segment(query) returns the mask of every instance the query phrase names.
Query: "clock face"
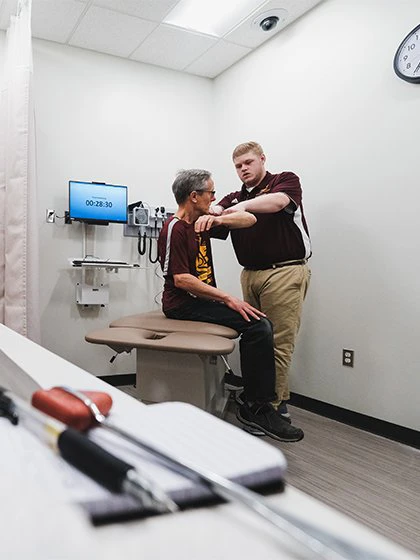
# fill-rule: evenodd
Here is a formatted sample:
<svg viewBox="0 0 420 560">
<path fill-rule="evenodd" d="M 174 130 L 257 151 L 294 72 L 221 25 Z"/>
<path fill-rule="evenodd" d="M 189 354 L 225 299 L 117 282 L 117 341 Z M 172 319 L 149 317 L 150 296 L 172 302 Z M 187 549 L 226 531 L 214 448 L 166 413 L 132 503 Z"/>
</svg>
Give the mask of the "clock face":
<svg viewBox="0 0 420 560">
<path fill-rule="evenodd" d="M 412 30 L 402 42 L 397 50 L 394 59 L 394 70 L 399 77 L 411 83 L 420 83 L 420 25 Z"/>
</svg>

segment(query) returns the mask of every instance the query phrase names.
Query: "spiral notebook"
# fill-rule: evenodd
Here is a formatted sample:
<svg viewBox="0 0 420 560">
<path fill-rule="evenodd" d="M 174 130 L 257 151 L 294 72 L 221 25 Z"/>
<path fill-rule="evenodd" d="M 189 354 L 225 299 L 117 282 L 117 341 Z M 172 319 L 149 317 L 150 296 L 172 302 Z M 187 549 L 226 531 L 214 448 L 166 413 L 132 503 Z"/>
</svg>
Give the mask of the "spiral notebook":
<svg viewBox="0 0 420 560">
<path fill-rule="evenodd" d="M 177 402 L 169 402 L 146 406 L 74 365 L 35 344 L 0 325 L 0 384 L 28 401 L 35 390 L 65 384 L 80 390 L 98 390 L 108 392 L 113 397 L 113 406 L 109 417 L 112 423 L 171 455 L 256 490 L 281 490 L 286 469 L 286 461 L 281 451 L 235 427 L 189 404 Z M 25 438 L 31 443 L 21 447 L 27 457 L 28 445 L 33 447 L 33 455 L 42 465 L 42 480 L 47 480 L 49 487 L 53 483 L 61 499 L 78 503 L 87 511 L 93 523 L 98 524 L 141 516 L 146 514 L 134 499 L 121 495 L 112 494 L 84 475 L 66 464 L 64 460 L 39 441 L 34 441 L 23 433 L 24 429 L 19 426 L 10 431 L 10 439 Z M 89 437 L 112 453 L 132 464 L 166 491 L 181 508 L 207 504 L 216 500 L 209 489 L 165 468 L 149 455 L 110 432 L 99 427 L 90 431 Z M 7 466 L 4 462 L 0 467 L 0 472 Z M 21 458 L 10 459 L 22 463 Z M 0 418 L 0 422 L 8 421 Z"/>
</svg>

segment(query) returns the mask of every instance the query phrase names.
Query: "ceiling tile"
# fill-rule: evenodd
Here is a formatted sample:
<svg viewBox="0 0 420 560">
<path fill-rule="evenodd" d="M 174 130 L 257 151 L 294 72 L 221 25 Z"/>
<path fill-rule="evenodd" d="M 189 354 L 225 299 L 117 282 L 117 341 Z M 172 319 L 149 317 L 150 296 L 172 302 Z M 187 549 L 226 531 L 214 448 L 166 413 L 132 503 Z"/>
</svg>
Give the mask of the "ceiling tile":
<svg viewBox="0 0 420 560">
<path fill-rule="evenodd" d="M 216 38 L 179 29 L 168 25 L 162 24 L 150 35 L 130 57 L 135 60 L 166 67 L 178 70 L 182 70 L 200 56 L 219 40 Z"/>
<path fill-rule="evenodd" d="M 284 28 L 290 21 L 290 12 L 282 6 L 288 3 L 287 0 L 271 0 L 262 7 L 254 12 L 244 20 L 234 29 L 223 37 L 227 41 L 252 48 L 256 48 Z M 278 23 L 271 31 L 263 31 L 259 25 L 260 18 L 266 15 L 276 15 L 279 19 Z"/>
<path fill-rule="evenodd" d="M 125 13 L 126 14 L 135 16 L 153 21 L 160 22 L 178 2 L 178 0 L 94 0 L 93 4 Z"/>
<path fill-rule="evenodd" d="M 165 18 L 164 23 L 178 27 L 220 38 L 234 27 L 241 21 L 248 16 L 249 13 L 255 11 L 268 0 L 209 0 L 205 1 L 193 0 L 180 0 L 174 8 Z"/>
<path fill-rule="evenodd" d="M 86 8 L 86 4 L 77 0 L 37 0 L 32 7 L 32 36 L 44 39 L 65 43 L 80 17 Z"/>
<path fill-rule="evenodd" d="M 222 40 L 212 47 L 185 69 L 186 72 L 188 72 L 207 77 L 212 78 L 216 76 L 246 55 L 252 50 L 249 48 L 237 45 Z"/>
<path fill-rule="evenodd" d="M 317 4 L 323 0 L 261 0 L 259 7 L 243 18 L 240 14 L 236 27 L 221 39 L 206 34 L 183 29 L 161 22 L 177 4 L 179 0 L 32 0 L 32 32 L 34 37 L 51 40 L 105 53 L 128 58 L 156 65 L 209 77 L 215 77 Z M 257 16 L 273 10 L 286 10 L 288 14 L 287 20 L 269 32 L 263 32 L 254 21 Z M 0 0 L 0 29 L 8 29 L 10 17 L 16 13 L 18 0 Z M 226 10 L 230 8 L 229 0 L 226 0 Z"/>
<path fill-rule="evenodd" d="M 152 22 L 98 7 L 92 6 L 87 12 L 68 44 L 80 47 L 119 56 L 126 57 L 153 31 L 157 24 Z"/>
<path fill-rule="evenodd" d="M 256 48 L 274 35 L 278 33 L 301 15 L 323 0 L 269 0 L 262 6 L 251 14 L 245 19 L 239 23 L 237 27 L 223 37 L 227 41 L 252 48 Z M 264 31 L 259 27 L 258 23 L 254 24 L 255 20 L 259 21 L 259 16 L 264 15 L 272 15 L 270 14 L 279 16 L 279 22 L 273 30 L 269 31 Z"/>
</svg>

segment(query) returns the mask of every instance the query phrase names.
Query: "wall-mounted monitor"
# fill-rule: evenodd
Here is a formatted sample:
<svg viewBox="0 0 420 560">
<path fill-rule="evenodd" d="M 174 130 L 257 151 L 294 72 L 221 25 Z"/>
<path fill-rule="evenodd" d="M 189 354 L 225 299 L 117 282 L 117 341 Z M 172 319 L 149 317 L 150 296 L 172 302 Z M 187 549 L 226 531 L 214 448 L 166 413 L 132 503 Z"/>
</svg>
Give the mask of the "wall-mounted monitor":
<svg viewBox="0 0 420 560">
<path fill-rule="evenodd" d="M 106 225 L 109 223 L 127 223 L 127 186 L 91 182 L 71 181 L 69 183 L 69 219 L 99 225 Z"/>
</svg>

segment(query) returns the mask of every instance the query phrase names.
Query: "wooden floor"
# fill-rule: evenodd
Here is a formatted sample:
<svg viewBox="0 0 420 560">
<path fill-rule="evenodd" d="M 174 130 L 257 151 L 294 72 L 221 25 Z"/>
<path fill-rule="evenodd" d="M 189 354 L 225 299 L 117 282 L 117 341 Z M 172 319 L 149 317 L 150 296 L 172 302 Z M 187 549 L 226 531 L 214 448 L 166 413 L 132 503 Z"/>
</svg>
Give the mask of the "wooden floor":
<svg viewBox="0 0 420 560">
<path fill-rule="evenodd" d="M 266 442 L 280 449 L 287 458 L 288 466 L 287 482 L 295 487 L 346 514 L 415 553 L 420 554 L 420 451 L 409 447 L 294 407 L 289 407 L 294 424 L 304 429 L 305 437 L 301 442 L 287 444 L 264 437 Z M 224 419 L 235 425 L 240 425 L 235 416 L 236 404 L 230 402 Z M 119 387 L 125 392 L 136 395 L 131 387 Z"/>
<path fill-rule="evenodd" d="M 304 430 L 305 438 L 299 443 L 281 443 L 265 436 L 264 440 L 282 451 L 287 458 L 288 466 L 287 482 L 297 488 L 344 513 L 412 551 L 420 555 L 420 451 L 404 445 L 363 431 L 294 407 L 288 407 L 294 424 Z M 235 416 L 235 405 L 230 403 L 225 419 L 235 425 L 240 425 Z"/>
</svg>

